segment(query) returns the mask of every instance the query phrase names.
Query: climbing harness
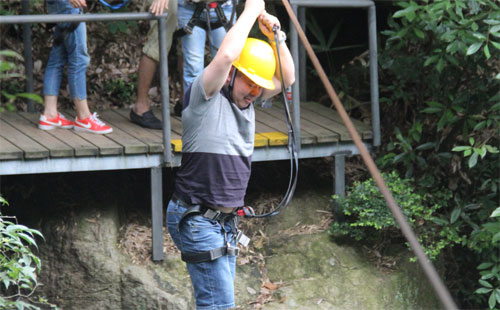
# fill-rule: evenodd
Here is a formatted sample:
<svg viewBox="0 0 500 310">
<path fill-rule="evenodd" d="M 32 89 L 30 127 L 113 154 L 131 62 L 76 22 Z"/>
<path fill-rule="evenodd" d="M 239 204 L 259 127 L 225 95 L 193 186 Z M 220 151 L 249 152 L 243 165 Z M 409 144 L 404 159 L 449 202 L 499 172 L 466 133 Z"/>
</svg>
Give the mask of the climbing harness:
<svg viewBox="0 0 500 310">
<path fill-rule="evenodd" d="M 195 9 L 191 18 L 186 25 L 182 28 L 177 30 L 173 35 L 181 37 L 188 34 L 192 34 L 194 26 L 196 26 L 208 31 L 222 27 L 224 27 L 227 31 L 231 27 L 230 20 L 233 19 L 228 20 L 222 8 L 222 4 L 227 1 L 222 0 L 208 1 L 186 1 L 195 4 Z M 218 22 L 210 22 L 209 9 L 214 9 L 218 18 Z M 205 9 L 207 13 L 207 20 L 202 20 L 201 15 Z M 233 10 L 236 8 L 233 4 Z"/>
<path fill-rule="evenodd" d="M 298 158 L 295 141 L 295 133 L 291 119 L 283 78 L 281 78 L 281 85 L 284 105 L 285 109 L 285 116 L 288 129 L 288 145 L 290 156 L 291 167 L 289 185 L 284 197 L 278 206 L 270 212 L 263 214 L 255 214 L 253 208 L 247 206 L 238 208 L 231 213 L 225 213 L 200 204 L 194 205 L 175 192 L 172 198 L 185 206 L 189 206 L 182 215 L 178 223 L 177 229 L 179 230 L 186 217 L 200 215 L 207 219 L 219 222 L 224 232 L 224 246 L 207 251 L 197 252 L 181 252 L 181 259 L 188 263 L 197 263 L 215 260 L 225 255 L 238 256 L 239 252 L 239 248 L 232 245 L 233 241 L 246 247 L 251 240 L 238 229 L 238 217 L 242 216 L 250 218 L 263 218 L 277 215 L 282 207 L 287 207 L 294 194 L 297 182 L 298 170 Z M 229 86 L 222 91 L 231 98 L 232 90 L 237 70 L 236 66 L 233 71 Z M 232 235 L 231 240 L 228 240 L 228 232 L 223 228 L 226 222 L 230 223 Z M 278 63 L 281 77 L 283 77 L 279 49 L 279 45 L 277 49 Z M 278 36 L 278 29 L 275 25 L 273 29 L 276 44 L 280 44 Z M 239 66 L 243 69 L 245 67 Z"/>
<path fill-rule="evenodd" d="M 223 27 L 225 28 L 226 32 L 231 28 L 236 12 L 236 7 L 239 0 L 232 0 L 232 10 L 230 18 L 228 20 L 221 6 L 228 0 L 186 0 L 187 3 L 195 4 L 195 9 L 191 18 L 185 26 L 179 29 L 174 32 L 174 40 L 183 36 L 192 34 L 194 27 L 199 27 L 203 29 L 207 32 L 209 44 L 211 48 L 218 50 L 218 48 L 213 42 L 211 35 L 211 31 L 218 28 Z M 215 22 L 210 22 L 210 9 L 214 9 L 219 20 Z M 206 13 L 206 20 L 201 20 L 201 15 L 205 9 Z"/>
<path fill-rule="evenodd" d="M 200 204 L 194 205 L 187 202 L 177 194 L 173 194 L 173 199 L 176 200 L 185 206 L 189 206 L 180 219 L 177 228 L 179 231 L 183 222 L 190 216 L 200 215 L 207 219 L 219 222 L 224 233 L 224 246 L 207 251 L 195 252 L 181 252 L 181 259 L 188 263 L 197 263 L 215 260 L 225 255 L 234 256 L 238 256 L 239 252 L 239 248 L 232 245 L 233 241 L 247 247 L 250 239 L 241 232 L 238 228 L 238 216 L 237 212 L 225 213 Z M 231 240 L 228 240 L 228 231 L 225 230 L 225 224 L 226 222 L 230 223 L 232 236 Z"/>
</svg>

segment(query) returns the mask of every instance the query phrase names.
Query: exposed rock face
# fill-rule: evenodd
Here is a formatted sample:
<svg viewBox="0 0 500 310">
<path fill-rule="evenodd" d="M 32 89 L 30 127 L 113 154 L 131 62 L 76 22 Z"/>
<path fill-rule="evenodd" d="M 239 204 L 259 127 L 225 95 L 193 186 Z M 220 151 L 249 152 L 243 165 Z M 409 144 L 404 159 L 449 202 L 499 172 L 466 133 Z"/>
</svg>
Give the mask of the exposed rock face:
<svg viewBox="0 0 500 310">
<path fill-rule="evenodd" d="M 316 212 L 316 209 L 327 210 L 329 195 L 297 194 L 290 207 L 277 217 L 260 224 L 268 238 L 260 244 L 259 250 L 264 256 L 264 266 L 250 263 L 237 267 L 236 298 L 240 309 L 253 309 L 260 293 L 263 279 L 277 286 L 267 289 L 275 293 L 271 296 L 273 301 L 262 304 L 264 309 L 435 309 L 440 307 L 430 286 L 416 264 L 402 263 L 408 259 L 401 259 L 399 268 L 395 271 L 382 272 L 366 259 L 359 249 L 349 246 L 340 246 L 330 241 L 326 232 L 314 230 L 309 235 L 303 232 L 295 234 L 288 229 L 319 223 L 325 216 L 325 212 Z M 58 304 L 63 310 L 128 309 L 195 309 L 191 286 L 185 266 L 178 254 L 168 254 L 164 262 L 156 264 L 151 262 L 136 264 L 118 248 L 119 239 L 120 215 L 117 206 L 109 205 L 95 209 L 81 207 L 77 213 L 62 214 L 58 217 L 43 221 L 41 229 L 47 241 L 41 243 L 40 255 L 43 263 L 40 281 L 43 285 L 42 290 L 51 302 Z"/>
</svg>

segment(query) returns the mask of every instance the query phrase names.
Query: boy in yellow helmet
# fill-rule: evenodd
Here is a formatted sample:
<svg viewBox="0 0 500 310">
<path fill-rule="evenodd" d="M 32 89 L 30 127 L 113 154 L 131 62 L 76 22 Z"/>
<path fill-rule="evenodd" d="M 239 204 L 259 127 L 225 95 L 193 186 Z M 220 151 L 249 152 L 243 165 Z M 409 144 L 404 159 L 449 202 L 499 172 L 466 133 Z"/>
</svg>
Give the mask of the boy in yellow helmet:
<svg viewBox="0 0 500 310">
<path fill-rule="evenodd" d="M 254 146 L 255 116 L 253 102 L 260 97 L 264 100 L 281 92 L 281 78 L 286 88 L 295 81 L 295 69 L 291 55 L 284 41 L 287 36 L 280 30 L 277 43 L 272 28 L 280 28 L 279 19 L 265 12 L 263 0 L 247 0 L 243 11 L 235 24 L 227 33 L 215 57 L 186 91 L 183 103 L 182 121 L 183 125 L 183 150 L 181 166 L 177 173 L 174 195 L 167 208 L 167 227 L 187 266 L 193 286 L 197 309 L 226 309 L 234 307 L 234 285 L 236 256 L 238 252 L 238 243 L 248 243 L 248 238 L 242 238 L 237 226 L 236 209 L 243 206 L 251 168 L 251 158 Z M 259 22 L 259 27 L 270 43 L 255 39 L 248 39 L 248 35 L 255 21 Z M 276 54 L 279 48 L 283 77 L 280 76 Z"/>
</svg>

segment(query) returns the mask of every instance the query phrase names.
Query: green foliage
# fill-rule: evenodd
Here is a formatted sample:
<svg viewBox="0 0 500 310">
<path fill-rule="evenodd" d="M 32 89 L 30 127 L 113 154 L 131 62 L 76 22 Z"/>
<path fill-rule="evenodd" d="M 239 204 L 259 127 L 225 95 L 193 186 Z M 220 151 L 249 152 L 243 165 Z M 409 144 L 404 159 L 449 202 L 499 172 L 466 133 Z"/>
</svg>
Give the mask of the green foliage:
<svg viewBox="0 0 500 310">
<path fill-rule="evenodd" d="M 113 101 L 117 101 L 121 103 L 124 102 L 130 102 L 136 93 L 136 88 L 137 74 L 132 74 L 130 80 L 119 79 L 121 78 L 116 79 L 106 80 L 104 87 L 104 90 L 107 96 Z"/>
<path fill-rule="evenodd" d="M 399 231 L 399 227 L 394 218 L 375 182 L 371 178 L 363 182 L 355 182 L 346 197 L 333 196 L 345 216 L 345 220 L 334 222 L 329 231 L 332 236 L 337 237 L 348 236 L 360 241 L 368 242 L 377 246 L 400 242 L 402 237 Z M 430 194 L 420 194 L 415 192 L 411 179 L 401 179 L 395 171 L 389 174 L 383 174 L 384 179 L 407 220 L 419 237 L 419 241 L 423 246 L 426 253 L 431 259 L 435 259 L 440 253 L 443 248 L 462 242 L 462 238 L 457 233 L 452 223 L 438 215 L 439 210 L 447 206 L 447 202 L 451 197 L 450 191 Z"/>
<path fill-rule="evenodd" d="M 58 309 L 53 305 L 49 304 L 46 300 L 40 297 L 35 301 L 33 295 L 38 285 L 37 276 L 41 268 L 41 260 L 32 252 L 32 248 L 37 248 L 36 236 L 43 238 L 43 235 L 38 231 L 16 223 L 9 221 L 11 217 L 3 216 L 0 212 L 0 291 L 2 294 L 0 297 L 0 309 L 40 309 L 36 304 L 49 306 L 53 309 Z M 0 205 L 7 205 L 7 201 L 0 195 Z"/>
<path fill-rule="evenodd" d="M 0 92 L 1 96 L 0 107 L 0 112 L 7 110 L 8 111 L 15 111 L 16 109 L 15 101 L 19 98 L 23 98 L 32 100 L 43 105 L 43 100 L 39 95 L 22 92 L 18 80 L 24 78 L 24 75 L 17 71 L 17 67 L 14 61 L 21 61 L 23 60 L 22 56 L 15 52 L 10 50 L 0 50 L 0 82 L 2 86 Z"/>
<path fill-rule="evenodd" d="M 396 3 L 397 9 L 388 22 L 391 28 L 383 32 L 387 39 L 379 57 L 381 67 L 380 86 L 382 109 L 397 115 L 391 123 L 394 133 L 388 140 L 385 153 L 378 160 L 379 165 L 388 169 L 400 169 L 408 177 L 413 177 L 420 191 L 453 191 L 449 204 L 437 211 L 443 216 L 448 215 L 443 231 L 450 224 L 460 237 L 462 246 L 475 254 L 474 258 L 466 259 L 459 254 L 449 258 L 462 268 L 469 268 L 472 260 L 478 267 L 479 286 L 473 290 L 467 289 L 464 279 L 460 279 L 463 285 L 458 291 L 464 292 L 461 301 L 466 308 L 494 308 L 500 305 L 498 273 L 500 269 L 498 247 L 500 236 L 500 218 L 490 216 L 498 207 L 500 183 L 498 153 L 499 145 L 500 73 L 500 3 L 495 0 L 474 0 L 462 1 L 440 0 L 402 1 Z"/>
<path fill-rule="evenodd" d="M 327 63 L 328 68 L 327 72 L 329 72 L 331 78 L 334 76 L 334 52 L 361 47 L 363 45 L 358 45 L 334 46 L 335 41 L 338 35 L 339 31 L 343 24 L 343 18 L 336 22 L 336 24 L 331 27 L 327 27 L 323 25 L 320 25 L 315 16 L 312 15 L 308 17 L 307 26 L 308 24 L 308 30 L 313 36 L 317 43 L 311 45 L 316 53 L 325 54 L 325 58 Z"/>
</svg>

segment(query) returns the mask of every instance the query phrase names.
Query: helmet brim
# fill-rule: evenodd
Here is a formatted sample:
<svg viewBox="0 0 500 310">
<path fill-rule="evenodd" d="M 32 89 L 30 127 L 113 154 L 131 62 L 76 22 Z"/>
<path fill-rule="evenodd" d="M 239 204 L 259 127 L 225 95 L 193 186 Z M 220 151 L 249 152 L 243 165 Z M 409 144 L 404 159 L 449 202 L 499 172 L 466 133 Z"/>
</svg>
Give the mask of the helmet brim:
<svg viewBox="0 0 500 310">
<path fill-rule="evenodd" d="M 256 74 L 250 72 L 239 64 L 236 60 L 233 64 L 237 69 L 250 79 L 256 84 L 266 89 L 273 90 L 276 88 L 273 80 L 268 80 L 261 77 Z"/>
</svg>

